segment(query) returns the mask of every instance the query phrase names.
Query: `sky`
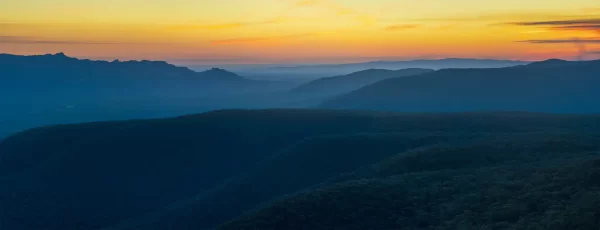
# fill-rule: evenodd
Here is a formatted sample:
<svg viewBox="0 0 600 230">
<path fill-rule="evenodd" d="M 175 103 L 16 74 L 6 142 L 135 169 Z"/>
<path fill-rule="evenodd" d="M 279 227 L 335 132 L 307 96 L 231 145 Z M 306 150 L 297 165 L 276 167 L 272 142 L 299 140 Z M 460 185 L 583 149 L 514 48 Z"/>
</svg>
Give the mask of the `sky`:
<svg viewBox="0 0 600 230">
<path fill-rule="evenodd" d="M 162 60 L 185 65 L 234 64 L 341 63 L 380 60 L 432 59 L 453 57 L 462 58 L 486 58 L 520 60 L 540 60 L 554 58 L 577 60 L 600 58 L 600 0 L 394 0 L 101 0 L 1 0 L 0 5 L 0 53 L 27 55 L 62 52 L 75 57 L 110 60 L 114 59 L 127 60 L 137 59 Z"/>
</svg>

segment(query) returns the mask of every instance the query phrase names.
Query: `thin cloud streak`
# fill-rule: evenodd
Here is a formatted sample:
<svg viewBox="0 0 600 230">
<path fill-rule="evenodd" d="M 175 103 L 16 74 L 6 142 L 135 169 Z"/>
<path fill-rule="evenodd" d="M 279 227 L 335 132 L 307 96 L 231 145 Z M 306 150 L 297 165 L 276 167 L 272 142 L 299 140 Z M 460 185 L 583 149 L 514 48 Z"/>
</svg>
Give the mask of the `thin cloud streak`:
<svg viewBox="0 0 600 230">
<path fill-rule="evenodd" d="M 183 25 L 179 27 L 182 27 L 186 28 L 207 29 L 217 30 L 222 29 L 233 29 L 252 26 L 256 26 L 274 24 L 281 23 L 286 21 L 286 19 L 282 17 L 277 17 L 275 18 L 261 21 L 239 22 L 235 22 L 218 24 L 196 25 L 191 25 L 187 26 Z"/>
<path fill-rule="evenodd" d="M 18 36 L 0 36 L 0 43 L 7 44 L 53 44 L 76 45 L 105 45 L 126 44 L 121 42 L 110 42 L 88 41 L 66 40 L 52 40 L 37 38 Z"/>
<path fill-rule="evenodd" d="M 311 36 L 312 36 L 316 35 L 313 33 L 305 33 L 301 34 L 294 34 L 277 36 L 265 37 L 247 37 L 239 38 L 223 39 L 210 41 L 210 43 L 216 45 L 223 44 L 244 43 L 263 41 L 269 40 L 282 39 L 293 39 Z"/>
<path fill-rule="evenodd" d="M 528 26 L 553 26 L 574 25 L 600 25 L 600 19 L 578 19 L 574 20 L 569 20 L 549 21 L 545 21 L 523 22 L 519 22 L 511 23 L 515 25 Z"/>
<path fill-rule="evenodd" d="M 484 22 L 495 21 L 506 21 L 512 19 L 518 18 L 518 20 L 543 20 L 551 18 L 561 18 L 568 19 L 585 17 L 581 15 L 567 15 L 554 13 L 538 12 L 529 12 L 511 13 L 505 12 L 507 13 L 492 13 L 475 15 L 457 16 L 453 16 L 434 18 L 417 18 L 412 21 L 430 21 L 437 22 L 435 21 L 452 22 L 467 22 L 471 21 L 475 22 L 479 22 L 486 21 Z M 513 23 L 507 23 L 510 24 L 515 24 Z"/>
<path fill-rule="evenodd" d="M 403 30 L 414 29 L 420 27 L 420 25 L 418 24 L 398 24 L 396 25 L 392 25 L 385 28 L 385 30 L 390 31 L 396 31 Z"/>
<path fill-rule="evenodd" d="M 530 40 L 516 41 L 519 42 L 525 43 L 542 44 L 571 44 L 575 43 L 582 44 L 600 44 L 600 39 L 543 39 L 541 40 Z"/>
<path fill-rule="evenodd" d="M 566 35 L 572 34 L 575 31 L 591 32 L 600 33 L 600 19 L 596 18 L 587 18 L 583 19 L 563 20 L 536 21 L 528 22 L 517 22 L 507 23 L 513 25 L 538 28 L 562 32 Z M 583 39 L 578 37 L 569 39 L 538 39 L 519 41 L 517 42 L 522 42 L 536 44 L 572 44 L 576 45 L 579 52 L 579 56 L 582 57 L 586 55 L 586 44 L 600 44 L 600 39 L 592 38 Z"/>
<path fill-rule="evenodd" d="M 562 26 L 552 27 L 552 29 L 559 30 L 600 30 L 600 24 L 596 25 L 574 25 Z"/>
<path fill-rule="evenodd" d="M 512 22 L 507 24 L 520 26 L 535 27 L 540 27 L 553 30 L 572 30 L 593 31 L 600 32 L 600 19 L 594 18 L 590 18 L 592 19 L 587 18 L 587 19 L 562 20 L 544 21 L 520 22 Z"/>
<path fill-rule="evenodd" d="M 123 28 L 132 29 L 147 29 L 151 28 L 158 29 L 183 29 L 187 30 L 192 29 L 217 30 L 236 29 L 246 27 L 268 25 L 280 23 L 288 21 L 289 19 L 283 16 L 282 16 L 272 18 L 263 20 L 251 21 L 237 21 L 218 23 L 207 23 L 193 22 L 178 24 L 106 24 L 102 23 L 94 24 L 82 24 L 74 22 L 64 23 L 27 22 L 22 22 L 0 21 L 0 32 L 2 29 L 21 28 L 35 29 L 42 28 L 70 28 L 79 29 L 91 26 L 98 27 L 105 29 Z"/>
<path fill-rule="evenodd" d="M 253 38 L 247 37 L 249 38 L 241 38 L 223 39 L 210 41 L 212 45 L 213 44 L 221 44 L 240 43 L 254 42 L 268 40 L 273 39 L 273 37 L 257 37 Z"/>
</svg>

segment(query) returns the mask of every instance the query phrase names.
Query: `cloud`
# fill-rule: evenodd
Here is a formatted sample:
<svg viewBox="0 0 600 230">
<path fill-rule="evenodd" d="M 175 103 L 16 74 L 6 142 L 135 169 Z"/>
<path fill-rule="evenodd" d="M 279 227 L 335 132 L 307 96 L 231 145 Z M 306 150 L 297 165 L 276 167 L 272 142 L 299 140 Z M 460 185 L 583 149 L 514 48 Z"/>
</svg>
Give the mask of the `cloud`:
<svg viewBox="0 0 600 230">
<path fill-rule="evenodd" d="M 437 28 L 440 30 L 446 30 L 451 29 L 457 26 L 453 24 L 448 24 L 446 25 L 442 25 Z"/>
<path fill-rule="evenodd" d="M 187 25 L 180 25 L 174 27 L 189 29 L 201 29 L 216 30 L 229 29 L 233 29 L 252 26 L 256 26 L 274 24 L 281 23 L 287 21 L 287 19 L 283 17 L 276 17 L 270 19 L 258 21 L 250 21 L 242 22 L 244 21 L 237 22 L 233 22 L 217 24 L 207 24 L 193 25 L 195 24 Z"/>
<path fill-rule="evenodd" d="M 224 39 L 209 41 L 213 44 L 222 44 L 239 43 L 243 43 L 260 41 L 269 40 L 275 38 L 273 37 L 243 37 L 245 38 L 240 38 Z"/>
<path fill-rule="evenodd" d="M 248 26 L 253 24 L 251 23 L 245 23 L 239 22 L 235 22 L 233 23 L 213 24 L 205 25 L 201 25 L 185 26 L 181 26 L 184 27 L 188 28 L 205 29 L 212 29 L 216 30 L 223 29 L 227 29 L 238 28 Z"/>
<path fill-rule="evenodd" d="M 392 31 L 407 30 L 417 28 L 421 26 L 418 24 L 397 24 L 395 25 L 391 25 L 385 28 L 385 30 Z"/>
<path fill-rule="evenodd" d="M 39 38 L 19 36 L 0 36 L 0 44 L 54 44 L 77 45 L 103 45 L 124 44 L 119 42 L 107 42 L 91 41 L 69 40 L 52 40 Z"/>
<path fill-rule="evenodd" d="M 300 34 L 294 34 L 277 36 L 263 37 L 245 37 L 239 38 L 223 39 L 210 41 L 211 44 L 219 45 L 220 44 L 224 44 L 243 43 L 247 43 L 254 42 L 271 40 L 284 39 L 293 39 L 311 36 L 312 36 L 316 35 L 313 33 L 304 33 Z"/>
<path fill-rule="evenodd" d="M 596 24 L 598 25 L 569 25 L 556 27 L 552 27 L 552 28 L 563 29 L 582 29 L 593 30 L 600 29 L 600 24 Z"/>
<path fill-rule="evenodd" d="M 244 62 L 249 60 L 253 60 L 254 57 L 248 56 L 221 56 L 217 54 L 202 56 L 188 57 L 167 58 L 168 61 L 174 63 L 194 64 L 209 63 L 237 63 Z"/>
<path fill-rule="evenodd" d="M 600 38 L 596 39 L 590 39 L 573 38 L 569 39 L 548 39 L 534 40 L 530 40 L 516 41 L 518 42 L 536 44 L 570 44 L 574 46 L 577 51 L 577 54 L 578 60 L 583 60 L 587 57 L 585 56 L 592 54 L 587 50 L 587 46 L 591 44 L 600 44 Z"/>
<path fill-rule="evenodd" d="M 544 39 L 540 40 L 528 40 L 516 41 L 519 42 L 527 43 L 540 44 L 600 44 L 600 39 Z"/>
<path fill-rule="evenodd" d="M 582 16 L 577 16 L 560 14 L 545 12 L 497 12 L 495 13 L 479 14 L 475 14 L 458 16 L 454 16 L 431 18 L 418 18 L 413 21 L 431 21 L 454 22 L 485 22 L 496 21 L 504 22 L 510 20 L 545 20 L 551 18 L 562 18 L 567 19 L 574 18 Z"/>
<path fill-rule="evenodd" d="M 125 28 L 130 29 L 164 28 L 173 29 L 195 29 L 193 28 L 202 29 L 221 29 L 234 28 L 252 24 L 248 22 L 234 22 L 215 24 L 201 24 L 197 22 L 192 22 L 184 24 L 138 24 L 116 23 L 89 23 L 67 22 L 58 23 L 52 22 L 22 22 L 0 21 L 0 34 L 3 29 L 13 29 L 15 28 L 20 30 L 35 31 L 39 31 L 42 29 L 50 31 L 66 29 L 81 30 L 92 28 L 96 30 L 116 30 Z"/>
<path fill-rule="evenodd" d="M 108 29 L 108 30 L 120 28 L 125 28 L 133 30 L 139 29 L 152 28 L 183 30 L 191 30 L 195 29 L 210 30 L 218 30 L 235 29 L 245 27 L 267 25 L 281 23 L 290 20 L 283 15 L 283 16 L 268 18 L 262 20 L 246 21 L 227 21 L 220 23 L 209 23 L 198 21 L 193 21 L 188 23 L 176 24 L 134 24 L 118 23 L 114 24 L 98 23 L 89 24 L 72 22 L 68 23 L 35 22 L 20 22 L 4 21 L 0 20 L 0 34 L 3 30 L 12 29 L 19 29 L 38 30 L 42 28 L 45 29 L 62 29 L 66 28 L 75 29 L 85 29 L 91 27 L 95 29 Z"/>
<path fill-rule="evenodd" d="M 515 25 L 528 26 L 555 26 L 576 25 L 600 25 L 600 19 L 578 19 L 574 20 L 569 20 L 549 21 L 545 21 L 523 22 L 517 22 L 511 23 Z"/>
<path fill-rule="evenodd" d="M 600 18 L 589 18 L 585 19 L 562 20 L 542 21 L 518 22 L 507 23 L 510 24 L 519 26 L 538 27 L 554 30 L 566 30 L 570 31 L 574 30 L 587 31 L 592 31 L 600 33 Z"/>
</svg>

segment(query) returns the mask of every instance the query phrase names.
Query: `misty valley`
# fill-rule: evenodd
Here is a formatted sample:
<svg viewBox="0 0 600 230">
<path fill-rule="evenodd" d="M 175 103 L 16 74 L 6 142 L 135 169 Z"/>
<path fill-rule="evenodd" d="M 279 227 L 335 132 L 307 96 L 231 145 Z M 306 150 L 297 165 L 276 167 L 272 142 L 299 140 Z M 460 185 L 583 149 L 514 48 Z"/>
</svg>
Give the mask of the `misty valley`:
<svg viewBox="0 0 600 230">
<path fill-rule="evenodd" d="M 498 229 L 600 229 L 600 60 L 570 61 L 556 59 L 534 62 L 487 59 L 435 59 L 404 61 L 380 61 L 348 64 L 213 68 L 188 68 L 161 61 L 102 61 L 77 58 L 58 53 L 32 56 L 0 54 L 0 230 L 198 230 L 203 229 L 240 230 L 283 229 L 287 230 Z"/>
<path fill-rule="evenodd" d="M 95 61 L 69 57 L 62 53 L 34 56 L 0 55 L 0 101 L 4 111 L 0 116 L 0 138 L 15 132 L 46 125 L 98 121 L 161 118 L 225 109 L 293 108 L 350 109 L 407 112 L 513 111 L 522 111 L 556 113 L 600 113 L 596 98 L 600 95 L 597 76 L 600 72 L 600 61 L 573 62 L 558 60 L 551 60 L 532 63 L 500 60 L 452 59 L 360 63 L 356 64 L 254 69 L 251 79 L 218 67 L 197 71 L 159 61 Z M 313 74 L 319 71 L 321 76 L 331 72 L 340 75 L 300 81 L 286 78 L 287 74 Z M 256 77 L 262 73 L 266 76 L 273 73 L 280 74 L 278 80 L 266 80 Z M 346 74 L 350 70 L 358 70 Z"/>
</svg>

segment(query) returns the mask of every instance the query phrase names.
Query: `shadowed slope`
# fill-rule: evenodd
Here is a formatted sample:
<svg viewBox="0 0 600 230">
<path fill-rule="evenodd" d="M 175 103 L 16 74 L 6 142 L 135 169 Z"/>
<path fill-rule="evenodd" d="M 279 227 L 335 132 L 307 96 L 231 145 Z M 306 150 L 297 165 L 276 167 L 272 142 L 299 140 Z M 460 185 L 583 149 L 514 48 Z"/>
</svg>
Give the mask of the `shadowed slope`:
<svg viewBox="0 0 600 230">
<path fill-rule="evenodd" d="M 570 113 L 600 113 L 600 103 L 596 98 L 600 97 L 600 61 L 576 62 L 548 61 L 524 66 L 494 69 L 447 69 L 423 75 L 384 80 L 326 102 L 321 106 L 328 108 L 343 108 L 396 111 L 420 111 L 441 112 L 464 111 L 528 111 Z"/>
<path fill-rule="evenodd" d="M 45 125 L 124 119 L 166 117 L 201 112 L 223 108 L 252 108 L 264 106 L 268 101 L 256 94 L 266 94 L 289 89 L 286 83 L 281 83 L 249 80 L 223 69 L 213 69 L 202 72 L 195 72 L 187 68 L 175 66 L 162 61 L 96 61 L 73 58 L 60 53 L 34 56 L 24 56 L 0 54 L 0 102 L 2 113 L 0 113 L 0 139 L 11 133 Z"/>
<path fill-rule="evenodd" d="M 600 125 L 596 116 L 552 115 L 524 113 L 402 114 L 349 111 L 289 110 L 231 110 L 167 119 L 92 123 L 39 128 L 11 136 L 0 143 L 0 186 L 7 188 L 0 192 L 0 228 L 13 229 L 147 229 L 210 228 L 242 213 L 253 209 L 281 196 L 359 178 L 379 177 L 390 172 L 371 167 L 375 165 L 397 165 L 404 173 L 437 170 L 483 167 L 516 160 L 502 156 L 503 149 L 496 151 L 493 143 L 477 145 L 473 150 L 490 151 L 485 157 L 465 152 L 469 148 L 459 148 L 454 151 L 439 151 L 438 143 L 452 147 L 482 137 L 524 135 L 523 143 L 539 141 L 525 134 L 540 133 L 551 136 L 557 133 L 577 133 L 585 151 L 591 150 L 584 145 L 600 143 L 585 136 L 599 131 Z M 505 152 L 520 154 L 525 147 L 519 144 Z M 579 142 L 568 139 L 555 146 L 577 146 Z M 541 154 L 532 158 L 544 158 L 549 155 Z M 550 152 L 540 147 L 535 152 Z M 455 161 L 450 155 L 465 159 Z M 382 162 L 411 162 L 387 164 Z"/>
<path fill-rule="evenodd" d="M 223 230 L 244 229 L 252 230 L 265 229 L 480 229 L 564 229 L 568 228 L 597 229 L 600 224 L 593 216 L 598 215 L 597 205 L 600 186 L 593 178 L 600 172 L 598 156 L 600 136 L 591 137 L 568 134 L 545 134 L 508 136 L 453 146 L 426 149 L 399 155 L 374 165 L 368 170 L 346 178 L 340 183 L 286 197 L 219 227 Z"/>
<path fill-rule="evenodd" d="M 292 90 L 292 93 L 303 94 L 309 96 L 324 96 L 326 97 L 335 96 L 353 91 L 362 87 L 385 79 L 422 74 L 434 71 L 430 69 L 405 69 L 393 71 L 394 70 L 370 69 L 346 75 L 326 78 L 319 79 L 300 86 Z"/>
</svg>

